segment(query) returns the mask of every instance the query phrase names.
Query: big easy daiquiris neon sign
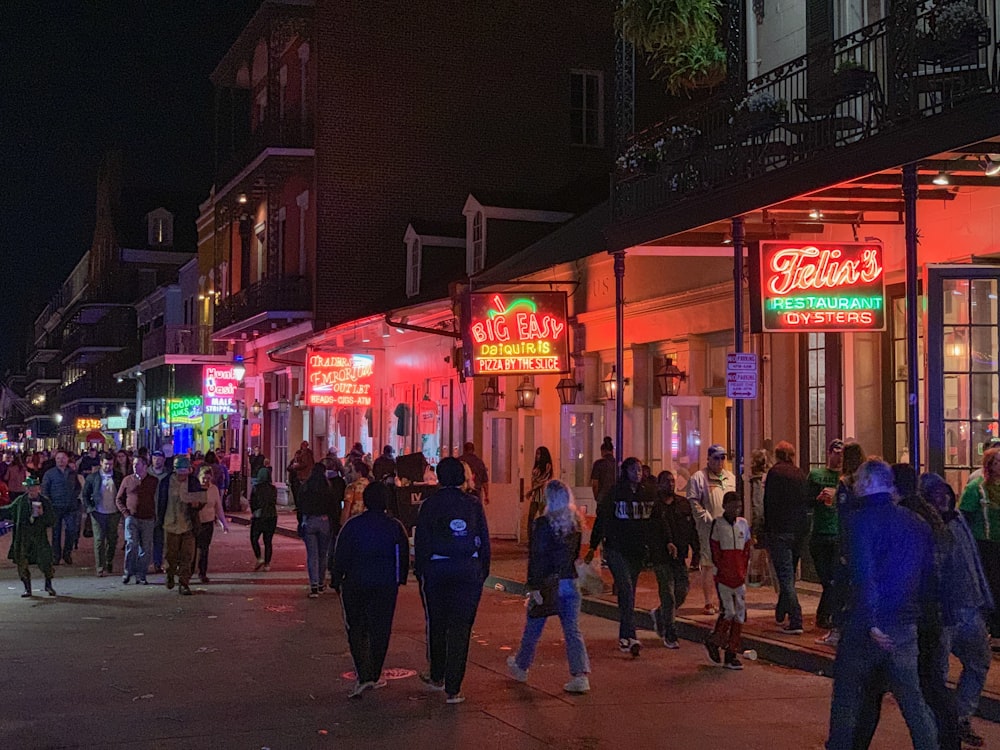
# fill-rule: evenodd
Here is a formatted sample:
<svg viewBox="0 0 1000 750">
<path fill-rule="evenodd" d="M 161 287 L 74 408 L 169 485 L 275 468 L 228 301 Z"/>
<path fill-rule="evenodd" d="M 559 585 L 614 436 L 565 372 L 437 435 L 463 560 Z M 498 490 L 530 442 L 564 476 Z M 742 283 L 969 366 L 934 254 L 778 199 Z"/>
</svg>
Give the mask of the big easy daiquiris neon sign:
<svg viewBox="0 0 1000 750">
<path fill-rule="evenodd" d="M 762 330 L 770 332 L 799 331 L 838 331 L 883 330 L 885 325 L 884 260 L 883 246 L 880 242 L 810 243 L 787 241 L 761 241 L 759 254 L 760 260 L 759 292 L 762 310 Z"/>
<path fill-rule="evenodd" d="M 532 374 L 558 374 L 570 371 L 566 295 L 561 292 L 541 292 L 537 293 L 470 293 L 465 302 L 463 319 L 463 346 L 467 349 L 472 375 Z"/>
</svg>

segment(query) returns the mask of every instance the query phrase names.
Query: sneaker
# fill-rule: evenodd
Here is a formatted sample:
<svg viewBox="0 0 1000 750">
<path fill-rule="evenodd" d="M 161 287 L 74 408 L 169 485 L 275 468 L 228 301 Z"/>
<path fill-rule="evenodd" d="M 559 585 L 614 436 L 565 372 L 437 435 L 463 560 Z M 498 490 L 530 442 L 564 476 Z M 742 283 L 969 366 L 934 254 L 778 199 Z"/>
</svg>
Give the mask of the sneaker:
<svg viewBox="0 0 1000 750">
<path fill-rule="evenodd" d="M 172 574 L 168 573 L 166 580 L 166 587 L 168 590 L 174 588 L 175 584 L 175 580 Z"/>
<path fill-rule="evenodd" d="M 618 644 L 619 651 L 623 653 L 630 653 L 630 639 L 624 638 L 620 638 Z"/>
<path fill-rule="evenodd" d="M 801 626 L 797 627 L 789 625 L 790 626 L 784 626 L 779 629 L 780 632 L 787 635 L 801 635 L 804 633 L 804 629 Z"/>
<path fill-rule="evenodd" d="M 970 720 L 967 716 L 959 719 L 958 728 L 960 739 L 962 743 L 971 747 L 983 747 L 984 743 L 984 738 L 979 735 L 972 729 Z"/>
<path fill-rule="evenodd" d="M 642 645 L 641 642 L 636 639 L 629 639 L 629 651 L 633 658 L 637 658 L 640 653 Z"/>
<path fill-rule="evenodd" d="M 732 670 L 743 670 L 743 664 L 735 654 L 727 654 L 725 660 L 724 668 Z"/>
<path fill-rule="evenodd" d="M 381 689 L 386 687 L 388 683 L 385 678 L 381 678 L 378 680 L 370 683 L 372 689 Z"/>
<path fill-rule="evenodd" d="M 324 584 L 320 584 L 317 588 L 318 592 L 320 593 L 324 593 L 326 589 L 326 587 Z"/>
<path fill-rule="evenodd" d="M 585 674 L 573 676 L 571 680 L 563 686 L 563 690 L 568 693 L 577 694 L 584 694 L 590 692 L 590 685 L 588 676 Z"/>
<path fill-rule="evenodd" d="M 32 598 L 32 592 L 30 591 L 26 591 L 21 594 L 21 598 Z"/>
<path fill-rule="evenodd" d="M 144 585 L 148 585 L 148 580 L 144 578 L 142 579 L 137 581 L 138 584 Z"/>
<path fill-rule="evenodd" d="M 664 636 L 662 640 L 664 645 L 668 649 L 675 650 L 680 648 L 679 644 L 677 639 Z"/>
<path fill-rule="evenodd" d="M 706 603 L 703 609 L 703 613 L 707 615 L 714 615 L 718 614 L 718 609 L 714 604 Z"/>
<path fill-rule="evenodd" d="M 705 639 L 704 643 L 706 650 L 711 661 L 715 664 L 720 664 L 722 661 L 720 654 L 720 649 L 711 639 L 711 634 Z"/>
<path fill-rule="evenodd" d="M 838 645 L 840 638 L 840 634 L 836 629 L 832 630 L 824 636 L 817 638 L 814 642 L 819 645 L 823 645 L 832 647 L 836 647 Z"/>
<path fill-rule="evenodd" d="M 122 583 L 125 584 L 129 584 L 131 579 L 131 575 L 124 575 L 122 579 Z"/>
<path fill-rule="evenodd" d="M 189 596 L 193 594 L 189 586 L 185 584 L 180 584 L 179 589 L 179 595 Z"/>
<path fill-rule="evenodd" d="M 254 569 L 255 572 L 261 570 L 264 566 L 265 564 L 263 558 L 258 558 L 257 563 Z"/>
<path fill-rule="evenodd" d="M 432 678 L 429 672 L 422 672 L 418 674 L 418 678 L 423 682 L 428 689 L 439 692 L 444 690 L 444 680 L 437 681 Z"/>
<path fill-rule="evenodd" d="M 365 690 L 373 687 L 375 683 L 369 682 L 363 682 L 357 681 L 348 694 L 348 698 L 355 699 L 361 698 Z"/>
<path fill-rule="evenodd" d="M 319 592 L 318 587 L 314 586 L 310 588 L 308 598 L 313 599 L 317 599 L 319 596 Z"/>
<path fill-rule="evenodd" d="M 263 571 L 266 572 L 270 572 L 271 568 L 269 564 L 265 564 L 263 568 Z"/>
<path fill-rule="evenodd" d="M 516 681 L 523 683 L 527 681 L 528 677 L 527 671 L 519 667 L 514 656 L 509 656 L 506 661 L 509 675 Z"/>
<path fill-rule="evenodd" d="M 104 569 L 100 569 L 98 570 L 97 571 L 97 576 L 102 578 L 106 576 L 106 573 Z"/>
<path fill-rule="evenodd" d="M 464 695 L 461 692 L 456 694 L 448 694 L 446 697 L 446 704 L 458 704 L 462 703 L 466 700 Z"/>
</svg>

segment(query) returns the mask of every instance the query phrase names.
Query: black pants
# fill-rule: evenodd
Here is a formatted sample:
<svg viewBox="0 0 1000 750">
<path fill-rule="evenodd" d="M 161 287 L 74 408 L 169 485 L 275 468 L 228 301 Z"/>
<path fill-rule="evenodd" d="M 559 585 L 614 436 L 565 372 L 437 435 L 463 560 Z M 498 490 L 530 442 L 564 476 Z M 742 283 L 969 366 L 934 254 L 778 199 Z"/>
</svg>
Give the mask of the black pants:
<svg viewBox="0 0 1000 750">
<path fill-rule="evenodd" d="M 479 574 L 479 560 L 456 562 L 445 560 L 430 561 L 421 581 L 421 590 L 424 602 L 427 625 L 428 657 L 430 665 L 430 676 L 435 681 L 444 681 L 446 692 L 450 695 L 458 694 L 464 677 L 471 633 L 482 591 L 482 580 Z"/>
<path fill-rule="evenodd" d="M 380 677 L 388 648 L 397 598 L 397 585 L 366 588 L 354 587 L 345 583 L 341 592 L 341 599 L 350 648 L 358 681 L 362 683 L 377 681 Z"/>
<path fill-rule="evenodd" d="M 196 545 L 197 571 L 200 577 L 207 577 L 208 557 L 209 548 L 214 534 L 214 521 L 210 523 L 201 523 L 195 538 Z"/>
<path fill-rule="evenodd" d="M 263 536 L 263 541 L 264 553 L 263 557 L 265 564 L 270 564 L 272 558 L 273 546 L 273 538 L 276 530 L 277 522 L 277 517 L 271 518 L 251 518 L 250 541 L 253 552 L 256 559 L 261 559 L 260 537 Z"/>
<path fill-rule="evenodd" d="M 829 535 L 813 535 L 810 541 L 810 551 L 816 571 L 822 586 L 822 594 L 816 612 L 816 620 L 819 627 L 830 627 L 832 623 L 832 617 L 835 610 L 835 574 L 839 560 L 839 542 L 837 536 Z"/>
<path fill-rule="evenodd" d="M 995 602 L 1000 602 L 1000 542 L 980 539 L 977 543 L 983 567 L 984 573 Z M 1000 638 L 1000 605 L 987 616 L 987 622 L 991 637 Z"/>
</svg>

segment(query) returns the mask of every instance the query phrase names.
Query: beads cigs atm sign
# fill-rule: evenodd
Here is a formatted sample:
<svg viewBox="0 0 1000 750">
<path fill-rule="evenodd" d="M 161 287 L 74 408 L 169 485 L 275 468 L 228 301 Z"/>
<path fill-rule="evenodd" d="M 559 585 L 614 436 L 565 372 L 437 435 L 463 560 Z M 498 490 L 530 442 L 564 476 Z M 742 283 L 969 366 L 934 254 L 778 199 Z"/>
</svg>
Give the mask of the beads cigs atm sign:
<svg viewBox="0 0 1000 750">
<path fill-rule="evenodd" d="M 544 292 L 534 293 L 511 292 L 507 293 L 470 293 L 463 300 L 463 353 L 466 358 L 466 373 L 470 375 L 531 374 L 562 374 L 570 371 L 566 294 L 561 292 Z"/>
<path fill-rule="evenodd" d="M 307 357 L 307 381 L 306 392 L 308 406 L 368 407 L 372 406 L 372 393 L 374 370 L 374 356 L 369 354 L 356 354 L 334 353 L 310 350 Z"/>
<path fill-rule="evenodd" d="M 884 330 L 885 326 L 884 259 L 883 247 L 880 242 L 806 243 L 791 241 L 761 241 L 759 249 L 759 277 L 753 286 L 760 297 L 761 326 L 758 330 L 769 332 Z"/>
</svg>

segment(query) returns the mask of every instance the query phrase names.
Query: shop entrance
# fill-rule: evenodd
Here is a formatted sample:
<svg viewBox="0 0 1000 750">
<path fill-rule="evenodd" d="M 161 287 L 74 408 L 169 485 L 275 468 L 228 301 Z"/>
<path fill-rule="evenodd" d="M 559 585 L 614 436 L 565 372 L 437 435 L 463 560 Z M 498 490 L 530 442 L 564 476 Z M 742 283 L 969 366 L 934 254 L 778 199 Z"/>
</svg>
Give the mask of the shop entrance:
<svg viewBox="0 0 1000 750">
<path fill-rule="evenodd" d="M 663 441 L 664 451 L 663 467 L 674 473 L 677 493 L 683 493 L 689 478 L 702 466 L 705 458 L 704 453 L 712 442 L 712 407 L 713 399 L 708 397 L 678 396 L 663 398 Z"/>
<path fill-rule="evenodd" d="M 1000 287 L 1000 268 L 993 266 L 956 265 L 928 265 L 927 270 L 927 371 L 925 375 L 926 394 L 920 393 L 920 400 L 927 405 L 926 419 L 926 463 L 928 470 L 941 474 L 953 487 L 963 487 L 971 471 L 981 466 L 983 452 L 990 439 L 1000 434 L 1000 375 L 998 371 L 998 342 L 1000 338 L 1000 317 L 998 313 L 998 291 Z"/>
<path fill-rule="evenodd" d="M 518 416 L 516 412 L 485 412 L 483 416 L 484 439 L 483 457 L 489 469 L 489 502 L 485 508 L 491 537 L 517 539 L 520 525 L 520 501 L 522 492 L 519 462 Z"/>
<path fill-rule="evenodd" d="M 600 446 L 604 430 L 604 405 L 571 405 L 563 407 L 561 418 L 561 434 L 563 438 L 560 448 L 559 463 L 559 474 L 562 481 L 572 488 L 577 506 L 587 515 L 594 515 L 596 511 L 596 503 L 591 485 L 591 474 L 594 461 L 600 458 Z"/>
</svg>

